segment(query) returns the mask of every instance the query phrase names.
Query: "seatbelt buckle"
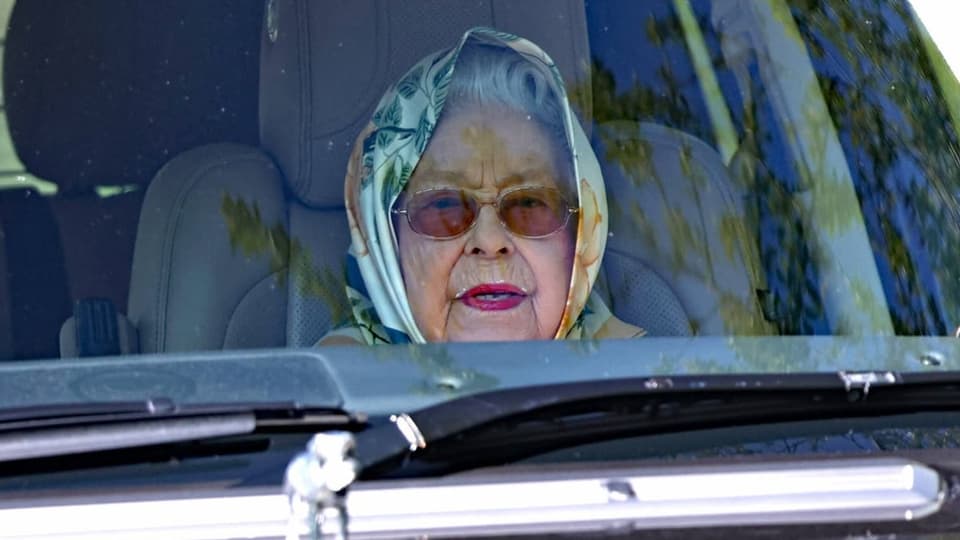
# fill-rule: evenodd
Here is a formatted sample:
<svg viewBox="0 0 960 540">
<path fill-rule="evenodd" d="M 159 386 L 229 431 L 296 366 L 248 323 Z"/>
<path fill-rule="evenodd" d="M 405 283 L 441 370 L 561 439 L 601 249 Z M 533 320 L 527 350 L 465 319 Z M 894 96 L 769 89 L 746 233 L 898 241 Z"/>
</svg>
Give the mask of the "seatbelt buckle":
<svg viewBox="0 0 960 540">
<path fill-rule="evenodd" d="M 126 354 L 134 354 L 138 352 L 136 330 L 124 314 L 118 313 L 112 301 L 104 298 L 85 298 L 76 301 L 74 305 L 73 316 L 64 323 L 60 333 L 60 357 L 65 358 L 107 356 Z"/>
</svg>

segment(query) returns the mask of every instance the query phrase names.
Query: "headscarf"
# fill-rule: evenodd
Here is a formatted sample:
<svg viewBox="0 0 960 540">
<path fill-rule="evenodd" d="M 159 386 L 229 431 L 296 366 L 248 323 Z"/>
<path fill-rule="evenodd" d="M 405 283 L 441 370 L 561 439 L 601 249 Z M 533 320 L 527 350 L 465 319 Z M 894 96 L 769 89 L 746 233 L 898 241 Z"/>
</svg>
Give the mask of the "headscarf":
<svg viewBox="0 0 960 540">
<path fill-rule="evenodd" d="M 466 32 L 456 47 L 429 55 L 411 68 L 381 99 L 371 121 L 359 136 L 348 163 L 345 185 L 345 195 L 351 238 L 347 267 L 347 293 L 353 317 L 348 325 L 333 331 L 327 336 L 345 336 L 366 344 L 426 342 L 414 319 L 405 291 L 391 209 L 406 185 L 424 152 L 440 117 L 461 50 L 472 42 L 509 48 L 521 55 L 543 73 L 561 102 L 566 136 L 571 153 L 580 209 L 573 266 L 565 307 L 554 339 L 581 339 L 597 337 L 611 317 L 610 311 L 591 289 L 596 279 L 607 238 L 607 207 L 602 176 L 598 161 L 580 125 L 571 110 L 562 79 L 554 63 L 544 51 L 528 40 L 488 28 L 475 28 Z"/>
</svg>

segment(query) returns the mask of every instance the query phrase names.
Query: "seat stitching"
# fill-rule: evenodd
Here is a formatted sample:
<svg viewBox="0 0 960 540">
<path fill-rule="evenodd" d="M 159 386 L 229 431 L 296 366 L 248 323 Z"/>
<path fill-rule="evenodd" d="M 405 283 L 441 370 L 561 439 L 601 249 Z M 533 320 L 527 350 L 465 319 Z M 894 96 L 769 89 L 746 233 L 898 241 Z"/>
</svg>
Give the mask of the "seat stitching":
<svg viewBox="0 0 960 540">
<path fill-rule="evenodd" d="M 307 96 L 306 102 L 302 110 L 303 125 L 301 139 L 303 143 L 305 159 L 303 167 L 303 179 L 307 191 L 306 196 L 308 200 L 312 199 L 310 191 L 311 184 L 309 180 L 312 176 L 312 167 L 313 163 L 311 141 L 311 131 L 313 123 L 313 112 L 312 75 L 311 62 L 309 56 L 311 50 L 310 43 L 312 43 L 311 32 L 312 25 L 309 24 L 309 3 L 305 3 L 305 8 L 308 12 L 304 19 L 304 40 L 306 47 L 307 55 L 301 57 L 303 64 L 301 71 L 305 87 L 300 95 Z"/>
<path fill-rule="evenodd" d="M 309 110 L 312 98 L 309 93 L 309 57 L 310 51 L 308 30 L 309 26 L 309 3 L 298 3 L 298 39 L 297 43 L 298 79 L 299 122 L 298 163 L 297 176 L 295 180 L 296 192 L 309 200 L 309 189 L 304 193 L 305 185 L 308 189 L 309 176 L 307 170 L 310 159 L 309 136 Z"/>
</svg>

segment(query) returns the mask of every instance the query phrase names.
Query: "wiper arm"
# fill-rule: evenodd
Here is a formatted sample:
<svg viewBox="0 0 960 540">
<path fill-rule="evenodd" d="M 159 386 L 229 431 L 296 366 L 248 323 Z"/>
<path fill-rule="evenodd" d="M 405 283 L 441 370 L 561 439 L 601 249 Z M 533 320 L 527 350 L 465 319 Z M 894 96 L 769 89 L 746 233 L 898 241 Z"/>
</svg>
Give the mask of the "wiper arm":
<svg viewBox="0 0 960 540">
<path fill-rule="evenodd" d="M 139 402 L 83 403 L 30 407 L 0 411 L 0 462 L 30 459 L 161 445 L 272 431 L 292 431 L 313 432 L 330 429 L 358 430 L 366 421 L 365 417 L 335 408 L 306 406 L 285 402 L 205 404 L 178 405 L 167 398 L 157 398 Z"/>
<path fill-rule="evenodd" d="M 900 374 L 892 372 L 845 372 L 813 374 L 682 376 L 608 380 L 501 390 L 464 397 L 406 414 L 392 416 L 390 424 L 382 424 L 357 435 L 357 450 L 365 479 L 396 473 L 441 474 L 476 467 L 507 463 L 549 451 L 593 442 L 640 435 L 810 419 L 899 414 L 922 411 L 960 409 L 960 372 L 918 373 Z"/>
</svg>

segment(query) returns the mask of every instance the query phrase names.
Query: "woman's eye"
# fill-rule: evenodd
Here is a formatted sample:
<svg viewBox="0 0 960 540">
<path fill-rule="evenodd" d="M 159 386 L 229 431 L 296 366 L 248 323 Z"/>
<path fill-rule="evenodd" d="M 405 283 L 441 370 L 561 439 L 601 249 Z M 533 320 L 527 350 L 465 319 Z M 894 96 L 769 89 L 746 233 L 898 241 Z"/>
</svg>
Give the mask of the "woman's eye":
<svg viewBox="0 0 960 540">
<path fill-rule="evenodd" d="M 516 197 L 511 201 L 507 203 L 507 206 L 516 208 L 531 209 L 540 208 L 549 206 L 546 200 L 536 195 L 521 195 Z"/>
<path fill-rule="evenodd" d="M 534 207 L 545 206 L 546 204 L 542 199 L 530 196 L 521 199 L 521 205 L 525 207 Z"/>
<path fill-rule="evenodd" d="M 463 205 L 461 198 L 454 196 L 446 196 L 432 199 L 425 205 L 425 207 L 433 210 L 445 210 L 462 207 Z"/>
</svg>

